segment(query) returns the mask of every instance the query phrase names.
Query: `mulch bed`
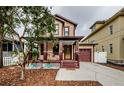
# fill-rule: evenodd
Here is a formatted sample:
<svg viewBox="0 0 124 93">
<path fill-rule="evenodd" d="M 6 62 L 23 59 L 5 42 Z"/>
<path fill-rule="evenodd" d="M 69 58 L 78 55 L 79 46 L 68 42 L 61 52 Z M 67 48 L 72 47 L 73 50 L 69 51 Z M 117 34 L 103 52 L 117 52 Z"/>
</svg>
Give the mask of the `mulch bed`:
<svg viewBox="0 0 124 93">
<path fill-rule="evenodd" d="M 12 67 L 14 69 L 11 69 L 11 67 L 5 67 L 6 68 L 1 68 L 0 71 L 0 85 L 11 86 L 98 86 L 102 85 L 98 82 L 94 81 L 56 81 L 55 78 L 56 75 L 58 70 L 47 70 L 43 69 L 27 70 L 25 72 L 25 79 L 26 80 L 22 81 L 18 78 L 20 78 L 20 68 L 18 67 Z"/>
<path fill-rule="evenodd" d="M 117 65 L 110 63 L 106 63 L 108 64 L 100 64 L 102 65 L 113 68 L 119 70 L 124 71 L 124 66 Z"/>
</svg>

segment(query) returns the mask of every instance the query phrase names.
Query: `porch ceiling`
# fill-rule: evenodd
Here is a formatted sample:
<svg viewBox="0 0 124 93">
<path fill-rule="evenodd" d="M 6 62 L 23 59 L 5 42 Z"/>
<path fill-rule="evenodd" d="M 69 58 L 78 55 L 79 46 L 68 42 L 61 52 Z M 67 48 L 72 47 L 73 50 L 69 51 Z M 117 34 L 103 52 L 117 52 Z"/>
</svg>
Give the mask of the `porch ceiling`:
<svg viewBox="0 0 124 93">
<path fill-rule="evenodd" d="M 63 41 L 61 42 L 65 45 L 72 45 L 76 42 L 74 40 L 70 40 L 68 41 Z"/>
</svg>

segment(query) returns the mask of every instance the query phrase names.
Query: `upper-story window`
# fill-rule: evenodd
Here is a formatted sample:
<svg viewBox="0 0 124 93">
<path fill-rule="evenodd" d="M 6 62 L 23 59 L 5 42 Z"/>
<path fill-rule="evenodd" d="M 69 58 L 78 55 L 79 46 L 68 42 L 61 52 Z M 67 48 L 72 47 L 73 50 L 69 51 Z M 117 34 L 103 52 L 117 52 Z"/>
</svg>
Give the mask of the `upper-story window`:
<svg viewBox="0 0 124 93">
<path fill-rule="evenodd" d="M 109 34 L 112 35 L 113 33 L 113 25 L 110 25 L 109 28 Z"/>
<path fill-rule="evenodd" d="M 92 44 L 96 43 L 96 40 L 92 40 L 91 43 L 94 43 Z"/>
<path fill-rule="evenodd" d="M 102 52 L 106 51 L 105 50 L 104 46 L 102 46 Z"/>
<path fill-rule="evenodd" d="M 13 48 L 11 43 L 5 42 L 2 47 L 3 47 L 3 51 L 12 51 Z"/>
<path fill-rule="evenodd" d="M 58 35 L 59 33 L 59 24 L 56 24 L 55 27 L 56 32 L 54 34 Z"/>
<path fill-rule="evenodd" d="M 113 53 L 113 45 L 111 44 L 109 44 L 109 53 Z"/>
<path fill-rule="evenodd" d="M 65 27 L 64 30 L 64 36 L 69 36 L 69 27 Z"/>
<path fill-rule="evenodd" d="M 95 31 L 96 29 L 96 25 L 92 27 L 92 31 Z"/>
</svg>

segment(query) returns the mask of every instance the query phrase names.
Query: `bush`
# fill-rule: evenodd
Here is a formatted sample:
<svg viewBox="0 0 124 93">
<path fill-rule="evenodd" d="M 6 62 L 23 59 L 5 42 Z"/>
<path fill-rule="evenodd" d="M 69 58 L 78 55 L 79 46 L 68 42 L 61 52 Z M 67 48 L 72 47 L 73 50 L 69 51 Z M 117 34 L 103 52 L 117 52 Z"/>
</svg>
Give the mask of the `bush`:
<svg viewBox="0 0 124 93">
<path fill-rule="evenodd" d="M 36 60 L 38 57 L 39 53 L 37 48 L 33 48 L 32 51 L 32 56 L 33 60 Z"/>
</svg>

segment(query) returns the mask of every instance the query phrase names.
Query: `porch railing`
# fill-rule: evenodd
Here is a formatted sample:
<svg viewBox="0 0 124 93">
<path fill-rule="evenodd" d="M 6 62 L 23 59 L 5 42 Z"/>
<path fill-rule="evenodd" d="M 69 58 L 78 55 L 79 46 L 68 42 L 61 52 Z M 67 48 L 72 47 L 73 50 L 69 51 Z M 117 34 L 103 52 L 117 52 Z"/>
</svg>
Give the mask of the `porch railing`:
<svg viewBox="0 0 124 93">
<path fill-rule="evenodd" d="M 3 66 L 7 66 L 16 65 L 19 63 L 16 61 L 14 61 L 13 57 L 3 57 Z"/>
</svg>

